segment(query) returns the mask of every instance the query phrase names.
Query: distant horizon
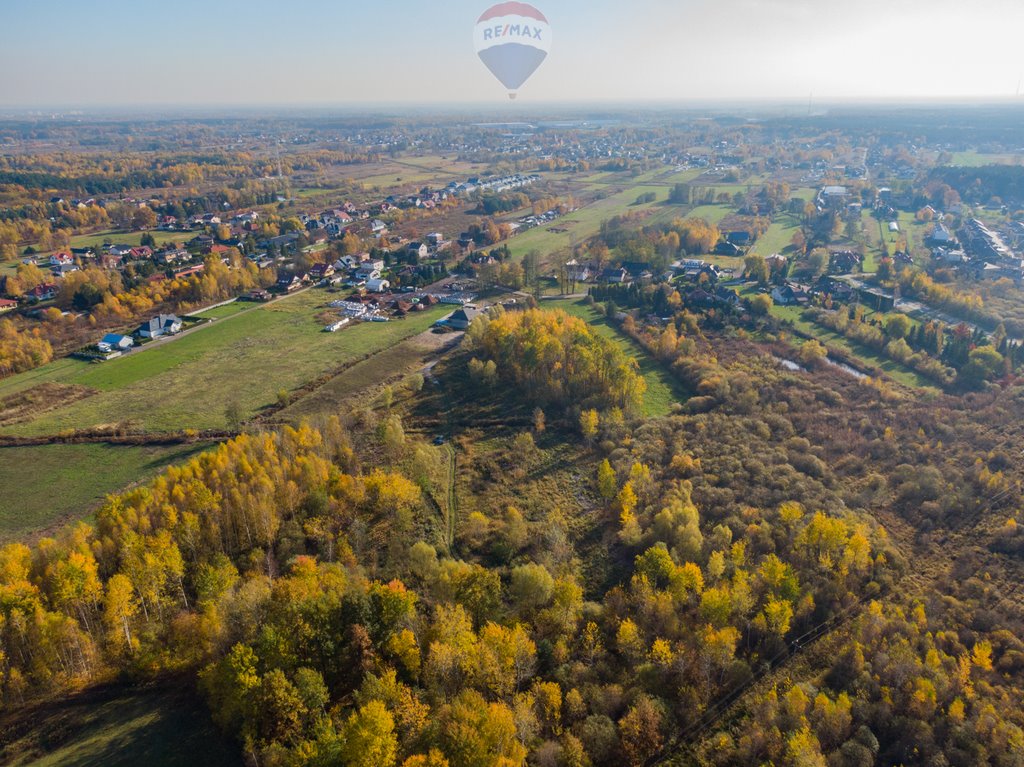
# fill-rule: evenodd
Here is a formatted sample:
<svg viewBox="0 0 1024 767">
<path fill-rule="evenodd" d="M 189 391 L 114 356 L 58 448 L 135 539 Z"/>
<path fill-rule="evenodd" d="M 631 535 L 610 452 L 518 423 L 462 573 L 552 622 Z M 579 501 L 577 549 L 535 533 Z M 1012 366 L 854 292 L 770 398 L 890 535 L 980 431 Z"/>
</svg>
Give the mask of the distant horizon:
<svg viewBox="0 0 1024 767">
<path fill-rule="evenodd" d="M 187 0 L 164 4 L 103 0 L 88 5 L 6 0 L 2 14 L 6 34 L 0 57 L 0 107 L 43 110 L 124 107 L 283 105 L 295 106 L 457 104 L 500 106 L 514 113 L 522 104 L 747 102 L 761 99 L 803 102 L 810 93 L 821 102 L 938 99 L 1015 99 L 1024 80 L 1024 62 L 1017 37 L 1024 24 L 1024 5 L 1016 0 L 977 0 L 967 8 L 957 0 L 863 0 L 854 7 L 824 4 L 810 0 L 647 0 L 531 0 L 550 22 L 549 54 L 518 92 L 520 101 L 508 102 L 506 89 L 476 57 L 473 25 L 494 0 L 453 0 L 444 4 L 391 0 L 387 7 L 351 0 L 298 0 L 286 6 L 273 0 L 250 0 L 241 11 L 235 3 Z"/>
<path fill-rule="evenodd" d="M 835 98 L 723 97 L 717 98 L 648 100 L 609 99 L 605 100 L 522 100 L 510 105 L 508 101 L 482 102 L 400 102 L 378 101 L 341 103 L 319 102 L 265 102 L 209 104 L 205 103 L 137 103 L 8 105 L 0 106 L 0 115 L 9 119 L 13 117 L 140 116 L 215 116 L 250 115 L 254 112 L 293 115 L 299 113 L 376 115 L 381 114 L 415 114 L 432 113 L 440 115 L 468 113 L 490 114 L 508 117 L 511 121 L 538 112 L 600 110 L 614 112 L 640 109 L 648 112 L 699 111 L 803 111 L 805 116 L 819 116 L 837 108 L 883 109 L 971 108 L 1024 109 L 1024 96 L 991 97 L 987 96 L 909 97 L 868 96 Z"/>
</svg>

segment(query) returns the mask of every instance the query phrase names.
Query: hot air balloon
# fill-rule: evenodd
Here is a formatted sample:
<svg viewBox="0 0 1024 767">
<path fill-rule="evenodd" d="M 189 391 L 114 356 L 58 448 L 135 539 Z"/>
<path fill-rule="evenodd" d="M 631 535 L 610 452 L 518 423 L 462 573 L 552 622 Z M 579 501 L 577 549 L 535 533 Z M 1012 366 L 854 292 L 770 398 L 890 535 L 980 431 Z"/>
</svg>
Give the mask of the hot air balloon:
<svg viewBox="0 0 1024 767">
<path fill-rule="evenodd" d="M 503 2 L 492 7 L 481 15 L 475 27 L 474 36 L 475 49 L 479 57 L 496 78 L 509 90 L 509 97 L 514 100 L 517 91 L 536 70 L 549 54 L 551 42 L 551 29 L 544 15 L 531 5 L 520 2 Z"/>
</svg>

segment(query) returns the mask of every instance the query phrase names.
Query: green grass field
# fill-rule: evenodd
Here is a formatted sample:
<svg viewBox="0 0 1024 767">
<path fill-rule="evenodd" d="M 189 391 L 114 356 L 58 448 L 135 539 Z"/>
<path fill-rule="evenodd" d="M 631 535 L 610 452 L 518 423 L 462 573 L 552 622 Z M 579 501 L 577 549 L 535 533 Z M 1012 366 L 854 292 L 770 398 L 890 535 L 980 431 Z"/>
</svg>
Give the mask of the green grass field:
<svg viewBox="0 0 1024 767">
<path fill-rule="evenodd" d="M 189 316 L 196 316 L 204 318 L 219 319 L 223 319 L 255 308 L 257 304 L 244 301 L 234 301 L 234 302 L 193 313 Z"/>
<path fill-rule="evenodd" d="M 1024 156 L 1013 153 L 1005 153 L 997 154 L 972 151 L 954 152 L 951 165 L 966 167 L 978 167 L 1001 164 L 1010 165 L 1017 165 L 1024 164 Z"/>
<path fill-rule="evenodd" d="M 90 691 L 66 701 L 56 702 L 30 714 L 32 722 L 21 725 L 22 737 L 3 745 L 0 762 L 18 767 L 56 767 L 66 765 L 86 767 L 241 767 L 243 760 L 239 750 L 214 726 L 204 702 L 193 692 L 148 690 L 137 692 L 109 693 Z"/>
<path fill-rule="evenodd" d="M 823 343 L 842 350 L 852 358 L 859 359 L 884 371 L 890 378 L 908 387 L 923 389 L 936 389 L 933 382 L 899 363 L 861 344 L 803 318 L 803 309 L 795 306 L 773 306 L 772 311 L 773 316 L 792 322 L 797 329 L 812 336 Z"/>
<path fill-rule="evenodd" d="M 668 371 L 633 340 L 608 323 L 598 310 L 581 302 L 569 300 L 543 301 L 540 308 L 549 309 L 561 309 L 570 314 L 584 319 L 595 332 L 613 341 L 629 356 L 636 360 L 647 385 L 644 401 L 644 414 L 649 417 L 657 417 L 667 415 L 674 403 L 686 401 L 687 396 L 682 386 Z"/>
<path fill-rule="evenodd" d="M 78 248 L 87 247 L 97 247 L 105 243 L 138 246 L 145 232 L 128 232 L 112 230 L 108 230 L 92 234 L 75 236 L 70 238 L 70 247 Z M 150 232 L 158 246 L 169 242 L 174 243 L 184 242 L 192 238 L 194 234 L 187 232 L 168 232 L 155 230 Z"/>
<path fill-rule="evenodd" d="M 787 214 L 781 214 L 757 240 L 751 250 L 752 252 L 766 257 L 778 253 L 782 253 L 790 246 L 794 234 L 799 230 L 799 226 L 795 219 Z"/>
<path fill-rule="evenodd" d="M 136 482 L 147 480 L 168 465 L 187 459 L 203 448 L 199 446 L 151 447 L 110 446 L 102 444 L 60 445 L 33 447 L 0 448 L 0 487 L 4 488 L 0 511 L 0 541 L 19 540 L 35 535 L 64 521 L 85 516 L 109 494 Z"/>
<path fill-rule="evenodd" d="M 704 205 L 695 207 L 686 214 L 686 217 L 693 218 L 702 218 L 706 220 L 710 223 L 718 224 L 728 215 L 733 211 L 732 205 L 716 205 Z"/>
<path fill-rule="evenodd" d="M 568 249 L 573 241 L 581 243 L 599 233 L 602 222 L 625 213 L 648 211 L 656 215 L 667 208 L 676 211 L 674 215 L 681 215 L 685 208 L 666 205 L 667 192 L 664 186 L 638 183 L 624 190 L 611 194 L 557 220 L 550 224 L 534 228 L 520 235 L 513 237 L 507 242 L 514 258 L 521 258 L 528 252 L 535 249 L 547 256 L 559 250 Z M 637 197 L 649 192 L 658 196 L 655 202 L 636 205 Z M 565 231 L 551 232 L 552 228 Z"/>
<path fill-rule="evenodd" d="M 425 340 L 422 334 L 384 349 L 366 360 L 360 361 L 313 392 L 281 411 L 276 417 L 281 420 L 296 423 L 306 418 L 341 412 L 345 405 L 356 399 L 363 401 L 378 394 L 384 382 L 395 379 L 394 386 L 400 386 L 403 378 L 419 371 L 425 363 L 425 358 L 433 348 L 450 340 L 450 336 L 439 336 L 427 335 L 433 343 Z"/>
<path fill-rule="evenodd" d="M 324 373 L 425 330 L 452 308 L 441 306 L 396 322 L 359 324 L 337 333 L 324 333 L 315 316 L 334 295 L 318 290 L 311 290 L 271 304 L 221 319 L 183 338 L 103 364 L 93 364 L 66 359 L 0 382 L 0 397 L 44 381 L 80 384 L 98 390 L 97 394 L 10 428 L 11 433 L 46 434 L 104 424 L 127 422 L 147 430 L 166 431 L 187 428 L 224 428 L 226 406 L 237 402 L 244 417 L 250 417 L 276 401 L 279 390 L 293 391 Z"/>
</svg>

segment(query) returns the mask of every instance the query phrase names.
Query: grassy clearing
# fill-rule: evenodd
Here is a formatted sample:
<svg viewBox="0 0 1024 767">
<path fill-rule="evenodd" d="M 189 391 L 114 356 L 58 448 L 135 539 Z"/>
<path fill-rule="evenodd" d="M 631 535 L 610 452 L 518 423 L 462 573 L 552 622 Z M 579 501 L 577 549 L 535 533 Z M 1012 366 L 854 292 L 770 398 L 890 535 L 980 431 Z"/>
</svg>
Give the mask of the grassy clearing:
<svg viewBox="0 0 1024 767">
<path fill-rule="evenodd" d="M 61 764 L 81 767 L 133 767 L 140 764 L 150 767 L 242 767 L 242 757 L 212 723 L 204 702 L 191 692 L 144 691 L 114 694 L 92 691 L 21 716 L 32 721 L 6 723 L 5 731 L 22 730 L 18 739 L 6 744 L 0 754 L 0 762 L 18 767 L 56 767 Z"/>
<path fill-rule="evenodd" d="M 96 396 L 47 413 L 34 421 L 10 428 L 11 433 L 44 434 L 126 421 L 137 427 L 157 431 L 224 427 L 226 406 L 236 402 L 243 416 L 249 418 L 276 401 L 279 390 L 292 391 L 329 371 L 423 331 L 452 308 L 436 307 L 397 322 L 359 324 L 337 333 L 324 333 L 315 316 L 334 295 L 313 289 L 293 297 L 225 318 L 178 340 L 99 365 L 65 359 L 0 383 L 0 396 L 46 380 L 81 384 L 100 391 Z"/>
<path fill-rule="evenodd" d="M 514 258 L 521 258 L 528 252 L 537 248 L 545 257 L 559 250 L 569 248 L 573 241 L 581 243 L 599 233 L 602 222 L 615 216 L 627 213 L 648 211 L 656 214 L 669 207 L 681 213 L 682 209 L 675 206 L 666 206 L 667 193 L 664 186 L 638 183 L 624 190 L 611 194 L 559 219 L 547 226 L 537 227 L 507 241 Z M 650 192 L 658 196 L 655 202 L 635 205 L 638 196 Z M 552 232 L 551 229 L 564 230 Z"/>
<path fill-rule="evenodd" d="M 695 207 L 685 215 L 689 218 L 702 218 L 711 223 L 717 224 L 733 211 L 732 205 L 716 205 L 704 205 Z"/>
<path fill-rule="evenodd" d="M 613 341 L 628 355 L 637 361 L 647 385 L 644 401 L 644 415 L 650 417 L 666 416 L 674 403 L 686 401 L 687 396 L 681 384 L 659 363 L 634 341 L 607 322 L 599 311 L 581 302 L 568 300 L 559 301 L 545 301 L 541 307 L 547 309 L 561 309 L 572 315 L 583 318 L 595 332 Z"/>
<path fill-rule="evenodd" d="M 127 232 L 114 230 L 106 230 L 95 234 L 79 235 L 70 238 L 70 246 L 76 248 L 90 247 L 95 248 L 106 243 L 136 246 L 140 245 L 142 236 L 148 232 Z M 153 237 L 158 246 L 167 243 L 183 242 L 191 238 L 193 234 L 186 232 L 170 232 L 153 230 L 147 233 Z"/>
<path fill-rule="evenodd" d="M 107 495 L 135 482 L 147 480 L 169 464 L 187 459 L 203 448 L 195 446 L 153 447 L 136 447 L 83 444 L 9 448 L 0 448 L 0 487 L 4 488 L 0 509 L 0 541 L 26 539 L 71 518 L 82 518 Z"/>
<path fill-rule="evenodd" d="M 852 341 L 843 336 L 803 318 L 803 309 L 793 306 L 774 306 L 771 313 L 780 319 L 790 321 L 798 330 L 812 336 L 823 343 L 840 349 L 852 358 L 859 359 L 882 370 L 891 378 L 899 383 L 912 388 L 927 389 L 935 389 L 934 383 L 914 371 L 858 342 Z"/>
<path fill-rule="evenodd" d="M 953 152 L 952 165 L 966 167 L 980 167 L 988 165 L 1019 165 L 1024 163 L 1024 156 L 1013 153 L 984 153 L 976 151 Z"/>
<path fill-rule="evenodd" d="M 428 354 L 452 340 L 450 336 L 423 333 L 384 350 L 366 360 L 357 363 L 309 395 L 302 398 L 278 414 L 278 418 L 294 423 L 320 415 L 340 413 L 345 405 L 356 399 L 363 401 L 375 398 L 384 383 L 391 382 L 396 386 L 401 384 L 403 378 L 417 372 L 425 365 Z"/>
<path fill-rule="evenodd" d="M 214 319 L 224 319 L 255 308 L 256 304 L 242 301 L 234 301 L 234 302 L 197 312 L 193 312 L 191 316 Z"/>
<path fill-rule="evenodd" d="M 798 223 L 791 216 L 784 214 L 779 216 L 777 220 L 771 224 L 764 234 L 759 237 L 752 248 L 752 252 L 766 257 L 778 253 L 783 253 L 791 244 L 792 239 L 799 227 Z"/>
</svg>

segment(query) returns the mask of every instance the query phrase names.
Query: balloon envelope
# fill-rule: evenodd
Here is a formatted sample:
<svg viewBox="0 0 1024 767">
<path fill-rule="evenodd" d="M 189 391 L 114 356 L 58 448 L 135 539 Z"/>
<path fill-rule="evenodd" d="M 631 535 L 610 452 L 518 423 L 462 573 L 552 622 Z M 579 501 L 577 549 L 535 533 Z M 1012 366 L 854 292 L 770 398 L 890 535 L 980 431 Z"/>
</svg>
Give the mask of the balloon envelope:
<svg viewBox="0 0 1024 767">
<path fill-rule="evenodd" d="M 477 54 L 496 78 L 510 91 L 518 90 L 548 56 L 551 42 L 551 29 L 544 15 L 531 5 L 519 2 L 504 2 L 494 6 L 481 15 L 474 30 L 474 43 Z"/>
</svg>

